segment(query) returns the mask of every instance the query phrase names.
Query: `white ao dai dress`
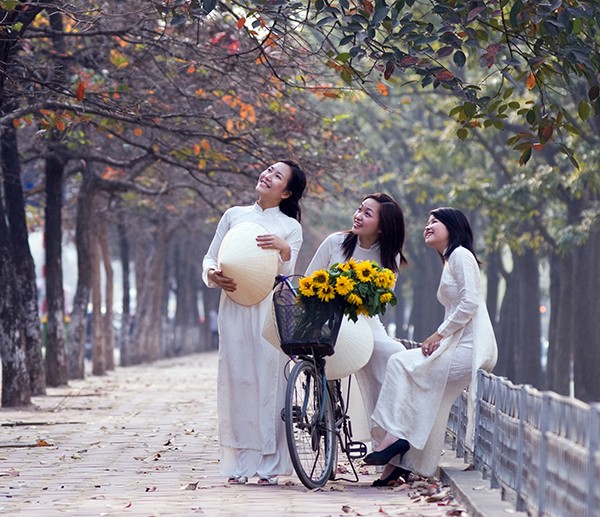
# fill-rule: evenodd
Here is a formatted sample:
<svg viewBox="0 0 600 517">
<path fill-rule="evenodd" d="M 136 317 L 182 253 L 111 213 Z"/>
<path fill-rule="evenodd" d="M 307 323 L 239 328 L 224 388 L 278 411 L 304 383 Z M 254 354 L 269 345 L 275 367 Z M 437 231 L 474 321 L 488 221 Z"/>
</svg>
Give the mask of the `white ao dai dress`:
<svg viewBox="0 0 600 517">
<path fill-rule="evenodd" d="M 438 300 L 445 306 L 445 319 L 436 331 L 443 337 L 439 348 L 430 357 L 425 357 L 419 348 L 390 356 L 380 395 L 372 417 L 377 424 L 373 431 L 374 438 L 380 440 L 386 431 L 397 437 L 406 439 L 412 447 L 404 457 L 402 466 L 424 476 L 434 475 L 442 451 L 449 412 L 454 402 L 471 382 L 471 394 L 476 392 L 476 375 L 479 367 L 491 371 L 497 359 L 497 348 L 492 326 L 483 296 L 478 265 L 472 253 L 465 248 L 459 246 L 451 254 L 444 266 L 437 294 Z"/>
<path fill-rule="evenodd" d="M 218 378 L 217 395 L 219 426 L 219 440 L 221 451 L 220 473 L 225 476 L 272 477 L 291 474 L 292 466 L 287 447 L 284 424 L 280 415 L 284 405 L 286 382 L 284 378 L 284 368 L 288 358 L 268 343 L 262 336 L 263 322 L 272 305 L 271 296 L 254 306 L 243 306 L 235 303 L 223 291 L 220 300 L 218 319 L 219 337 Z M 208 287 L 216 287 L 207 280 L 208 269 L 217 268 L 218 250 L 227 231 L 236 224 L 246 221 L 258 223 L 266 228 L 266 232 L 281 236 L 291 246 L 291 258 L 288 262 L 279 261 L 279 274 L 293 275 L 298 253 L 302 243 L 302 229 L 298 221 L 282 213 L 278 207 L 263 210 L 257 203 L 252 206 L 232 207 L 226 211 L 220 221 L 208 252 L 203 261 L 203 278 Z"/>
</svg>

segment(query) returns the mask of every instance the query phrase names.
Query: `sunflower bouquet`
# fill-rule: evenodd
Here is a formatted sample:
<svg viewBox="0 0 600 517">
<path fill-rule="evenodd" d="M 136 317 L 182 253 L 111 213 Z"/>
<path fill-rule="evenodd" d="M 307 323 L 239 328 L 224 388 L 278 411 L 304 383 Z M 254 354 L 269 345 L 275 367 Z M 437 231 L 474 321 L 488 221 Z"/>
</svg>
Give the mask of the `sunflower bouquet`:
<svg viewBox="0 0 600 517">
<path fill-rule="evenodd" d="M 343 317 L 356 321 L 359 315 L 372 316 L 385 313 L 387 306 L 397 304 L 397 299 L 392 290 L 396 279 L 393 271 L 380 267 L 375 261 L 358 261 L 351 259 L 347 262 L 334 264 L 327 269 L 319 270 L 299 280 L 297 289 L 277 289 L 274 296 L 275 313 L 282 350 L 289 355 L 308 353 L 326 356 L 334 353 L 334 347 Z"/>
<path fill-rule="evenodd" d="M 380 267 L 377 262 L 368 260 L 362 261 L 352 259 L 343 263 L 335 263 L 327 269 L 315 271 L 309 276 L 303 277 L 299 282 L 298 296 L 299 302 L 307 308 L 307 312 L 313 316 L 334 306 L 340 307 L 344 315 L 356 322 L 359 315 L 372 316 L 384 314 L 388 305 L 396 305 L 397 299 L 392 289 L 396 280 L 394 273 L 389 269 Z"/>
</svg>

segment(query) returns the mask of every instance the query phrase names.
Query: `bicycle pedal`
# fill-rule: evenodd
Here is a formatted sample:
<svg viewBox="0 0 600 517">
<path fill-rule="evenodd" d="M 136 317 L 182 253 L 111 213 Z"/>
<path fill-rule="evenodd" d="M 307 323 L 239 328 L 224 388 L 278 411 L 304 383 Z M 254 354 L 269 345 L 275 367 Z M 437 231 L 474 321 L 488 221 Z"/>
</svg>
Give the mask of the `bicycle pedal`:
<svg viewBox="0 0 600 517">
<path fill-rule="evenodd" d="M 302 421 L 302 408 L 299 406 L 293 406 L 292 411 L 292 420 L 295 424 Z M 286 408 L 282 409 L 280 414 L 281 420 L 285 422 L 285 409 Z"/>
<path fill-rule="evenodd" d="M 362 458 L 367 455 L 368 450 L 366 444 L 362 442 L 353 442 L 348 443 L 346 447 L 347 454 L 349 458 L 354 459 L 358 459 Z"/>
</svg>

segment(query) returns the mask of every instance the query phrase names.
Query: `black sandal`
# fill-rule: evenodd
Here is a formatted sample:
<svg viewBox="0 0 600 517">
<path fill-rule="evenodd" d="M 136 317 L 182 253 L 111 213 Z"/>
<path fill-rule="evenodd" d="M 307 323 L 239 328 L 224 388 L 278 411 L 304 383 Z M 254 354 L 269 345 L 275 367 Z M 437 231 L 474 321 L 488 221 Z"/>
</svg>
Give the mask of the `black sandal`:
<svg viewBox="0 0 600 517">
<path fill-rule="evenodd" d="M 381 478 L 374 481 L 371 486 L 376 487 L 385 487 L 392 486 L 401 476 L 406 483 L 411 472 L 408 470 L 398 466 L 385 478 Z"/>
</svg>

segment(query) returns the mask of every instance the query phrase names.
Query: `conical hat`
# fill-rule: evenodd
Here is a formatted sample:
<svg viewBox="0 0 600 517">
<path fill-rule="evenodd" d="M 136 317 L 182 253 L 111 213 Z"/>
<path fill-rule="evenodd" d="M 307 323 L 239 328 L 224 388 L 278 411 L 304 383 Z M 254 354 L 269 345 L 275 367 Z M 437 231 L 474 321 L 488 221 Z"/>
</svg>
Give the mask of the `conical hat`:
<svg viewBox="0 0 600 517">
<path fill-rule="evenodd" d="M 234 279 L 237 285 L 236 290 L 232 292 L 224 291 L 226 295 L 238 304 L 247 306 L 254 305 L 262 301 L 271 292 L 278 270 L 278 251 L 274 249 L 264 249 L 258 246 L 255 237 L 271 233 L 258 223 L 248 222 L 241 222 L 232 227 L 223 238 L 218 255 L 218 267 L 222 270 L 224 275 Z"/>
<path fill-rule="evenodd" d="M 366 319 L 360 317 L 356 323 L 344 316 L 336 342 L 334 355 L 326 357 L 326 372 L 327 378 L 332 380 L 342 378 L 352 374 L 366 365 L 372 354 L 374 346 L 374 338 L 370 327 Z M 269 309 L 264 321 L 262 335 L 271 345 L 278 349 L 281 348 L 274 311 Z"/>
<path fill-rule="evenodd" d="M 326 375 L 328 379 L 339 379 L 345 377 L 354 373 L 366 365 L 372 354 L 374 347 L 374 338 L 370 327 L 366 319 L 359 317 L 356 323 L 344 316 L 335 346 L 335 354 L 326 358 Z"/>
</svg>

